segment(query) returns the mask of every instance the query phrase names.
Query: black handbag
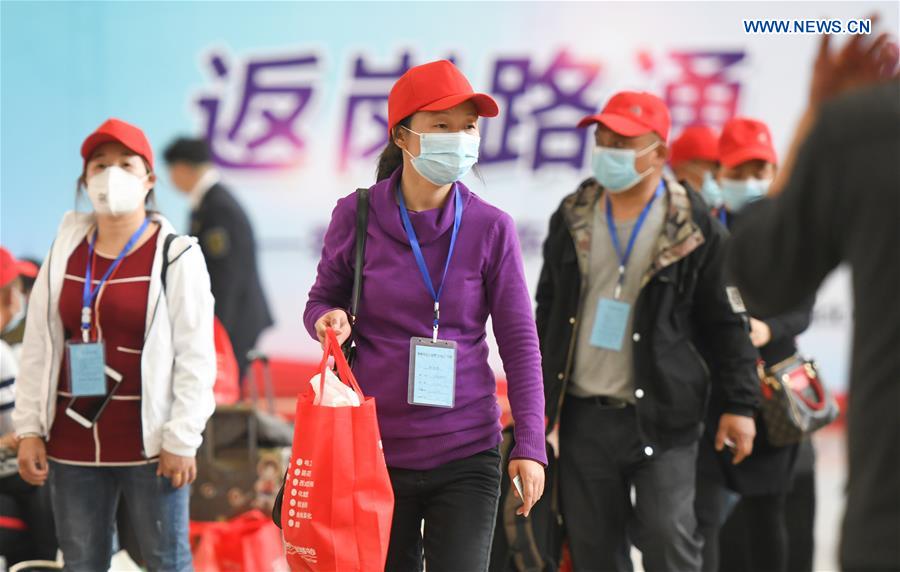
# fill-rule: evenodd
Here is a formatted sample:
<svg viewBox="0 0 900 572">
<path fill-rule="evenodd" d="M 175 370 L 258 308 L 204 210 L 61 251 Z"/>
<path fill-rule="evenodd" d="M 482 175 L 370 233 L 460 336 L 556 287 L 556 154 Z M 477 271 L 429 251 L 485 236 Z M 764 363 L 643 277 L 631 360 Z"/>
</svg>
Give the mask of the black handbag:
<svg viewBox="0 0 900 572">
<path fill-rule="evenodd" d="M 356 350 L 353 334 L 359 307 L 362 285 L 362 279 L 365 248 L 367 236 L 369 209 L 369 188 L 359 188 L 356 192 L 357 206 L 354 275 L 354 280 L 349 317 L 352 330 L 350 338 L 343 344 L 342 350 L 350 366 L 354 365 Z M 272 511 L 272 520 L 281 529 L 281 514 L 284 492 L 284 480 L 276 496 Z M 288 477 L 286 472 L 284 478 Z"/>
<path fill-rule="evenodd" d="M 823 384 L 814 362 L 796 355 L 760 371 L 762 389 L 762 414 L 766 425 L 768 441 L 774 446 L 783 446 L 799 443 L 804 437 L 828 425 L 838 417 L 839 407 L 831 394 Z"/>
</svg>

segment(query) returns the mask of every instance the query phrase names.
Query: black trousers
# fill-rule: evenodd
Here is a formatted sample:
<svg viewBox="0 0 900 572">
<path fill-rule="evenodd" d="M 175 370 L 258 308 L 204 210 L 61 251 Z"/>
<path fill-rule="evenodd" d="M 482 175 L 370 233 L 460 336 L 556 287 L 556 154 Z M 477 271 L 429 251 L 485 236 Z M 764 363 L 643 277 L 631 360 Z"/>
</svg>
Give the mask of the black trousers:
<svg viewBox="0 0 900 572">
<path fill-rule="evenodd" d="M 48 486 L 35 487 L 27 483 L 18 475 L 12 475 L 0 479 L 0 494 L 8 496 L 18 505 L 20 515 L 28 527 L 28 542 L 24 545 L 18 541 L 14 546 L 10 546 L 5 537 L 0 543 L 0 554 L 6 556 L 8 564 L 25 559 L 55 560 L 58 547 Z"/>
<path fill-rule="evenodd" d="M 422 471 L 388 468 L 395 497 L 395 504 L 388 555 L 385 570 L 391 572 L 419 572 L 423 570 L 423 555 L 429 572 L 479 572 L 487 570 L 497 511 L 501 475 L 500 454 L 496 447 L 470 457 L 451 462 L 431 470 Z"/>
<path fill-rule="evenodd" d="M 788 555 L 788 536 L 785 518 L 785 504 L 787 493 L 743 497 L 737 505 L 721 531 L 719 540 L 720 558 L 719 570 L 730 572 L 794 572 L 787 569 Z"/>
<path fill-rule="evenodd" d="M 634 407 L 609 408 L 569 396 L 562 411 L 560 433 L 560 484 L 561 506 L 575 571 L 580 572 L 630 572 L 633 568 L 629 553 L 632 543 L 641 551 L 644 568 L 649 572 L 694 572 L 700 570 L 702 541 L 697 531 L 694 504 L 697 443 L 661 451 L 648 450 L 641 440 Z M 630 497 L 634 488 L 635 502 Z"/>
<path fill-rule="evenodd" d="M 720 554 L 719 543 L 720 532 L 741 497 L 726 486 L 713 444 L 705 434 L 699 442 L 695 507 L 699 532 L 703 539 L 703 572 L 720 572 Z"/>
</svg>

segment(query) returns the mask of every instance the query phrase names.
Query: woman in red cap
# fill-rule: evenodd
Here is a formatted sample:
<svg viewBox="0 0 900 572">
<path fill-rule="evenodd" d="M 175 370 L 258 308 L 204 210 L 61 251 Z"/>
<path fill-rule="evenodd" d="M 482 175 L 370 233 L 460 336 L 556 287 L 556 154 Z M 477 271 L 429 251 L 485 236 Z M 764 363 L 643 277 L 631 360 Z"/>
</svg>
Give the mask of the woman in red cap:
<svg viewBox="0 0 900 572">
<path fill-rule="evenodd" d="M 360 307 L 352 328 L 357 350 L 355 369 L 364 392 L 376 398 L 385 454 L 395 494 L 395 507 L 386 570 L 396 571 L 422 570 L 423 553 L 429 571 L 475 571 L 487 569 L 501 479 L 499 409 L 495 395 L 496 380 L 487 360 L 486 323 L 490 315 L 508 380 L 516 443 L 510 454 L 509 473 L 522 490 L 524 504 L 518 511 L 526 516 L 543 492 L 546 451 L 540 353 L 514 222 L 510 216 L 482 200 L 459 181 L 477 163 L 479 148 L 478 117 L 498 115 L 497 104 L 487 95 L 474 93 L 466 78 L 449 61 L 437 61 L 410 69 L 393 87 L 388 100 L 390 140 L 378 163 L 378 183 L 369 189 L 369 216 Z M 348 310 L 351 304 L 357 201 L 352 195 L 338 202 L 326 238 L 316 280 L 303 318 L 309 333 L 322 340 L 327 327 L 335 328 L 342 342 L 352 334 Z M 424 361 L 427 355 L 440 355 L 443 361 Z"/>
<path fill-rule="evenodd" d="M 757 431 L 752 455 L 739 465 L 733 465 L 715 457 L 712 437 L 708 431 L 699 454 L 697 512 L 699 529 L 704 538 L 704 570 L 763 570 L 779 572 L 788 570 L 788 549 L 797 552 L 804 544 L 811 553 L 811 541 L 801 543 L 799 538 L 788 539 L 785 503 L 797 477 L 798 457 L 811 474 L 814 454 L 810 443 L 777 446 L 771 443 L 765 421 L 761 415 L 757 415 Z M 718 145 L 721 166 L 718 173 L 729 228 L 739 218 L 746 205 L 765 196 L 777 170 L 777 158 L 770 132 L 766 124 L 756 119 L 736 116 L 725 124 Z M 761 318 L 751 304 L 747 304 L 751 339 L 767 369 L 792 359 L 799 353 L 795 339 L 810 325 L 815 299 L 811 298 L 792 312 Z M 719 531 L 737 501 L 736 492 L 741 496 L 734 517 L 724 529 L 720 543 Z M 721 409 L 721 403 L 714 391 L 710 404 L 710 418 Z M 812 534 L 812 516 L 807 530 L 800 531 L 805 537 Z"/>
<path fill-rule="evenodd" d="M 19 445 L 19 467 L 22 478 L 33 485 L 49 484 L 58 538 L 68 571 L 106 571 L 110 563 L 116 508 L 120 499 L 127 504 L 146 564 L 150 570 L 189 570 L 193 567 L 187 538 L 189 485 L 196 477 L 195 455 L 207 420 L 214 408 L 213 385 L 216 369 L 213 341 L 213 301 L 204 260 L 193 239 L 175 236 L 170 222 L 147 208 L 155 181 L 151 146 L 140 128 L 111 118 L 85 140 L 80 150 L 85 164 L 78 188 L 86 187 L 94 212 L 66 214 L 32 291 L 20 366 L 14 423 Z"/>
</svg>

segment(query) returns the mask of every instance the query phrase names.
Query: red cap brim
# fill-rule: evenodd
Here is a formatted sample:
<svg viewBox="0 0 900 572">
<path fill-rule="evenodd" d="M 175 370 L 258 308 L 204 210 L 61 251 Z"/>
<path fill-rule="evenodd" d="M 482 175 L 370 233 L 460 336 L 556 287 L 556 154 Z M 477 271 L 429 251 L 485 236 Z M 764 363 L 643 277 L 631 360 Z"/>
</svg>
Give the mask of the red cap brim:
<svg viewBox="0 0 900 572">
<path fill-rule="evenodd" d="M 36 278 L 38 273 L 39 269 L 34 263 L 28 261 L 18 260 L 16 267 L 20 276 L 23 276 L 27 278 Z"/>
<path fill-rule="evenodd" d="M 499 115 L 499 107 L 493 98 L 486 94 L 480 93 L 469 93 L 465 94 L 456 94 L 439 99 L 421 108 L 420 111 L 443 111 L 454 107 L 459 104 L 470 100 L 475 104 L 478 115 L 484 117 L 494 117 Z"/>
<path fill-rule="evenodd" d="M 632 137 L 654 132 L 653 129 L 628 117 L 620 115 L 607 113 L 601 113 L 594 115 L 585 117 L 577 123 L 579 128 L 583 128 L 595 123 L 600 123 L 621 136 Z"/>
<path fill-rule="evenodd" d="M 751 160 L 762 160 L 773 164 L 777 163 L 777 159 L 772 149 L 767 146 L 754 146 L 752 147 L 745 147 L 737 149 L 728 154 L 724 154 L 720 157 L 720 161 L 723 166 L 727 168 L 731 168 Z"/>
</svg>

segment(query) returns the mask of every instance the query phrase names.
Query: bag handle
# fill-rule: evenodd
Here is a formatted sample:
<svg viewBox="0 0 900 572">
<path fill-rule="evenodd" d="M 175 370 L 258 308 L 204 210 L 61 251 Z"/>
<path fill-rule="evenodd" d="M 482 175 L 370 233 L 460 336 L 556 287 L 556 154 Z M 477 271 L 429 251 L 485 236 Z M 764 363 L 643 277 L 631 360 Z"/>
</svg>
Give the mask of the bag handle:
<svg viewBox="0 0 900 572">
<path fill-rule="evenodd" d="M 339 376 L 342 382 L 350 386 L 357 395 L 361 404 L 365 398 L 351 369 L 344 355 L 335 333 L 333 329 L 327 327 L 324 352 L 322 360 L 319 367 L 320 381 L 320 387 L 319 394 L 314 404 L 319 405 L 324 394 L 325 376 L 329 357 L 334 357 Z"/>
<path fill-rule="evenodd" d="M 809 361 L 804 363 L 805 372 L 808 380 L 809 386 L 814 392 L 816 396 L 816 402 L 811 401 L 806 395 L 799 391 L 792 391 L 796 397 L 800 399 L 810 410 L 817 412 L 823 410 L 827 404 L 827 399 L 825 390 L 815 368 Z"/>
</svg>

